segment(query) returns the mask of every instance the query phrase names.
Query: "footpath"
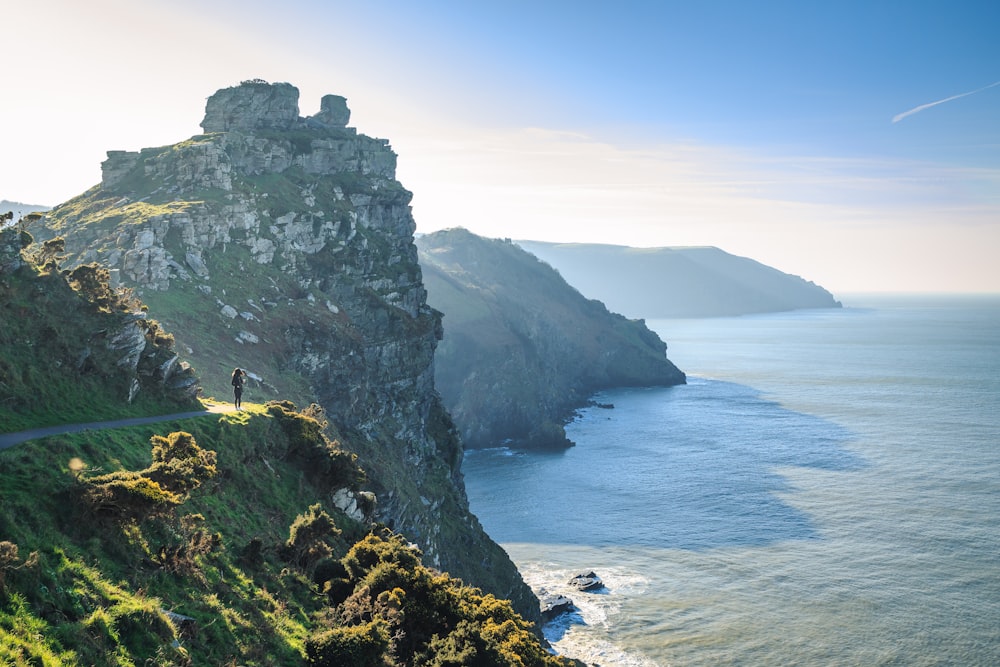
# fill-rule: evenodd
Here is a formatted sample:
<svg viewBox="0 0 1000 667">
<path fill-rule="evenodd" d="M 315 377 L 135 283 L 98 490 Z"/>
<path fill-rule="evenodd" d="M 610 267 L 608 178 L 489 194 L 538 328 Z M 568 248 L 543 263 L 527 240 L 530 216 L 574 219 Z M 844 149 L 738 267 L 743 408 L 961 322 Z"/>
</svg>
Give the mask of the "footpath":
<svg viewBox="0 0 1000 667">
<path fill-rule="evenodd" d="M 212 404 L 205 410 L 164 415 L 133 418 L 118 420 L 77 424 L 64 424 L 11 433 L 0 434 L 0 451 L 15 445 L 30 440 L 59 434 L 116 428 L 139 425 L 225 413 L 236 411 L 234 407 L 226 404 Z"/>
</svg>

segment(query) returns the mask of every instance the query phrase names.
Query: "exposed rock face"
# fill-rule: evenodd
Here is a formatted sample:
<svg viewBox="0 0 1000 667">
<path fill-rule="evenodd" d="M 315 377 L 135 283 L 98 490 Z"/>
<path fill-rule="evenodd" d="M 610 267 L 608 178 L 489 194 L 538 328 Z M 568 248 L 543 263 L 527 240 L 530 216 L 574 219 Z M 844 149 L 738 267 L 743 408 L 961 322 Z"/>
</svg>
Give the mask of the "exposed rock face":
<svg viewBox="0 0 1000 667">
<path fill-rule="evenodd" d="M 288 130 L 298 121 L 298 89 L 287 83 L 270 84 L 255 81 L 245 83 L 238 87 L 224 89 L 217 92 L 209 98 L 206 107 L 206 114 L 201 126 L 206 133 L 237 131 L 250 132 L 263 129 Z"/>
<path fill-rule="evenodd" d="M 0 230 L 0 275 L 12 273 L 18 270 L 25 263 L 21 253 L 25 241 L 22 235 L 18 230 L 11 226 Z"/>
<path fill-rule="evenodd" d="M 394 527 L 420 546 L 428 563 L 499 596 L 511 599 L 526 618 L 538 620 L 538 603 L 504 552 L 487 537 L 469 510 L 460 471 L 462 445 L 434 387 L 433 356 L 441 331 L 440 314 L 428 306 L 413 238 L 415 225 L 408 206 L 412 195 L 395 180 L 396 157 L 386 141 L 364 136 L 345 126 L 350 115 L 343 97 L 326 96 L 320 113 L 310 119 L 298 117 L 298 91 L 290 85 L 250 82 L 215 93 L 208 101 L 202 135 L 175 145 L 131 153 L 109 152 L 100 186 L 58 207 L 45 219 L 50 234 L 64 236 L 71 263 L 98 261 L 118 271 L 123 283 L 134 287 L 199 370 L 207 393 L 229 396 L 228 376 L 237 365 L 260 379 L 247 385 L 244 402 L 277 398 L 320 403 L 348 448 L 357 451 L 377 500 L 375 518 Z M 352 509 L 342 497 L 328 501 Z"/>
<path fill-rule="evenodd" d="M 346 127 L 350 118 L 350 111 L 346 103 L 346 98 L 338 95 L 325 95 L 321 100 L 321 111 L 316 115 L 312 117 L 313 119 L 333 127 Z"/>
<path fill-rule="evenodd" d="M 623 386 L 665 386 L 685 383 L 685 375 L 666 358 L 666 345 L 642 323 L 609 312 L 600 302 L 588 300 L 567 284 L 556 271 L 509 241 L 483 239 L 461 228 L 426 235 L 417 240 L 430 303 L 444 313 L 445 336 L 436 354 L 436 383 L 468 447 L 491 447 L 506 442 L 523 447 L 568 446 L 562 423 L 597 390 Z"/>
<path fill-rule="evenodd" d="M 605 588 L 602 580 L 597 574 L 592 571 L 586 571 L 574 575 L 567 583 L 577 589 L 583 591 L 594 591 Z"/>
</svg>

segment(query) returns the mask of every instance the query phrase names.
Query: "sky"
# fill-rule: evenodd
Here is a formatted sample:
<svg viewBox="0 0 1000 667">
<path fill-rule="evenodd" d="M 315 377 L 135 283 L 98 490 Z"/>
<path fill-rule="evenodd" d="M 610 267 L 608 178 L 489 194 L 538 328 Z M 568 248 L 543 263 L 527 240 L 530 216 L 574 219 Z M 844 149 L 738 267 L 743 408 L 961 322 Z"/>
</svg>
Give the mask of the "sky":
<svg viewBox="0 0 1000 667">
<path fill-rule="evenodd" d="M 297 86 L 301 116 L 314 115 L 324 94 L 344 95 L 352 112 L 350 125 L 370 136 L 388 139 L 398 156 L 397 179 L 414 194 L 412 206 L 418 234 L 459 226 L 488 237 L 655 247 L 714 246 L 818 283 L 838 296 L 862 292 L 1000 292 L 1000 4 L 994 0 L 745 1 L 415 0 L 242 0 L 36 0 L 5 3 L 0 118 L 0 199 L 55 206 L 99 183 L 106 152 L 174 144 L 199 133 L 206 99 L 215 91 L 255 78 Z"/>
</svg>

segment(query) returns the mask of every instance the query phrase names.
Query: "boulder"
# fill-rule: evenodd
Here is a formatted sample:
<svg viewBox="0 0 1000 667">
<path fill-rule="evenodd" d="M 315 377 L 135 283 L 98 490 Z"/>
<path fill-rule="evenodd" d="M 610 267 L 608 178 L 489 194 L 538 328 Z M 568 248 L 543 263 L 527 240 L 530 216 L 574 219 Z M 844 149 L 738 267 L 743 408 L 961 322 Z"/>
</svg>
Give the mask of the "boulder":
<svg viewBox="0 0 1000 667">
<path fill-rule="evenodd" d="M 538 594 L 542 618 L 546 621 L 550 621 L 560 615 L 577 610 L 572 600 L 564 595 L 551 593 L 542 588 Z"/>
<path fill-rule="evenodd" d="M 263 81 L 253 80 L 244 82 L 238 86 L 219 90 L 208 99 L 205 116 L 201 124 L 205 133 L 238 131 L 249 132 L 260 129 L 285 130 L 290 129 L 298 119 L 298 89 L 287 83 L 269 84 Z"/>
<path fill-rule="evenodd" d="M 330 94 L 321 97 L 321 108 L 320 112 L 312 117 L 324 124 L 333 127 L 346 127 L 350 118 L 350 111 L 346 103 L 346 97 Z"/>
<path fill-rule="evenodd" d="M 568 583 L 575 588 L 582 591 L 592 591 L 604 588 L 603 582 L 599 576 L 591 570 L 586 572 L 580 573 L 573 576 Z"/>
</svg>

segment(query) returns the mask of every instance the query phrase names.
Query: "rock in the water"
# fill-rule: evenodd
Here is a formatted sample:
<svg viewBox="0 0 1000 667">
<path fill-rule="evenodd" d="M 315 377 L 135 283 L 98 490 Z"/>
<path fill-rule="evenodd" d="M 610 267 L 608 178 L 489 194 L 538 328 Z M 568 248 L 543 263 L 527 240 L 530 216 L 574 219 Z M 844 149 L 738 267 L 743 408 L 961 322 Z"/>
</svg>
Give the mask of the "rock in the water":
<svg viewBox="0 0 1000 667">
<path fill-rule="evenodd" d="M 543 589 L 541 589 L 538 595 L 543 620 L 548 621 L 562 614 L 571 612 L 575 610 L 575 606 L 572 600 L 564 595 L 551 593 Z"/>
<path fill-rule="evenodd" d="M 580 573 L 571 578 L 568 583 L 572 586 L 582 591 L 591 591 L 604 588 L 603 582 L 599 576 L 591 570 L 587 572 Z"/>
</svg>

